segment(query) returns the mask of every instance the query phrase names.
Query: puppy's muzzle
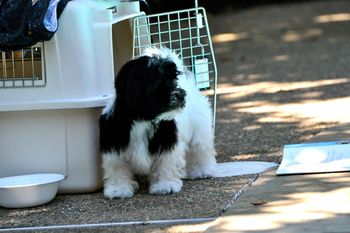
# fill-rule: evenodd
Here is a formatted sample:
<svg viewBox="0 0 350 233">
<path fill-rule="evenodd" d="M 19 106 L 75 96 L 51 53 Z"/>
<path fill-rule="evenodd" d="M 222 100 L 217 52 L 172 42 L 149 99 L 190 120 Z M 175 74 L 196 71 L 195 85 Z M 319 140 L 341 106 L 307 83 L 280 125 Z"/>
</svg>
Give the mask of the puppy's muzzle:
<svg viewBox="0 0 350 233">
<path fill-rule="evenodd" d="M 172 106 L 175 108 L 182 108 L 186 105 L 185 104 L 186 91 L 180 88 L 179 88 L 175 89 L 175 90 L 172 95 Z"/>
</svg>

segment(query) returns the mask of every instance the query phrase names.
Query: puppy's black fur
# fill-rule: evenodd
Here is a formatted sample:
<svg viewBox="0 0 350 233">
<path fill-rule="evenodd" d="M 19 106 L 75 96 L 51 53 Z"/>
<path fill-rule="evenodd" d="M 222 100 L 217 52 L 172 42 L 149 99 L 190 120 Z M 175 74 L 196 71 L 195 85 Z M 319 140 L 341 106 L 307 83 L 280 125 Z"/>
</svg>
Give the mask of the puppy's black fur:
<svg viewBox="0 0 350 233">
<path fill-rule="evenodd" d="M 114 151 L 119 152 L 126 149 L 130 140 L 130 132 L 133 124 L 138 121 L 148 121 L 152 122 L 155 132 L 152 138 L 148 139 L 149 152 L 152 154 L 159 154 L 165 151 L 173 149 L 177 142 L 177 128 L 174 120 L 164 120 L 156 121 L 157 117 L 163 113 L 184 107 L 186 94 L 184 90 L 178 87 L 177 82 L 178 71 L 175 63 L 170 60 L 157 57 L 142 56 L 142 57 L 132 60 L 127 63 L 122 67 L 115 80 L 116 98 L 114 105 L 109 111 L 101 116 L 99 121 L 100 133 L 100 148 L 101 152 L 105 152 Z"/>
</svg>

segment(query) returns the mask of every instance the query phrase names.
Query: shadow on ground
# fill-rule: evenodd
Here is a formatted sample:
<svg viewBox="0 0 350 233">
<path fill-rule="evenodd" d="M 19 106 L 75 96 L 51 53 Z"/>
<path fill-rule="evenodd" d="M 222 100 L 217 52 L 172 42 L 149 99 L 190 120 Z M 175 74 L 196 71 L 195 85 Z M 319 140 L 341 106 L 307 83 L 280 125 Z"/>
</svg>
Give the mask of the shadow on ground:
<svg viewBox="0 0 350 233">
<path fill-rule="evenodd" d="M 348 93 L 350 86 L 350 69 L 347 64 L 350 51 L 345 49 L 350 33 L 350 12 L 343 9 L 349 9 L 349 2 L 345 1 L 328 2 L 322 1 L 309 3 L 298 3 L 287 5 L 275 5 L 252 8 L 232 14 L 228 13 L 212 16 L 209 21 L 211 25 L 212 38 L 219 66 L 217 122 L 217 147 L 221 161 L 234 160 L 253 160 L 280 161 L 282 145 L 290 143 L 296 143 L 307 140 L 322 130 L 342 121 L 347 121 L 350 113 L 345 109 L 350 100 Z"/>
<path fill-rule="evenodd" d="M 349 210 L 347 207 L 350 202 L 349 195 L 350 189 L 348 186 L 350 179 L 347 173 L 319 174 L 296 176 L 292 176 L 276 177 L 274 171 L 264 174 L 260 181 L 248 190 L 239 200 L 226 216 L 218 220 L 208 232 L 242 232 L 324 232 L 349 232 L 350 228 L 348 222 Z M 248 223 L 254 221 L 254 226 Z"/>
</svg>

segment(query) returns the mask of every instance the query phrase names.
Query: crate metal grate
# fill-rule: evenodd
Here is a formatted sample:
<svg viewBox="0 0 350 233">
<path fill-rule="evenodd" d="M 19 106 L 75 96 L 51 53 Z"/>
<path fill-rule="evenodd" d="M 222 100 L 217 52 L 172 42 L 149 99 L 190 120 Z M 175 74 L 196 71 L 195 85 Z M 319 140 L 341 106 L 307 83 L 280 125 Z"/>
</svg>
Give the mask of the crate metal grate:
<svg viewBox="0 0 350 233">
<path fill-rule="evenodd" d="M 196 82 L 197 87 L 208 95 L 212 103 L 214 118 L 215 123 L 216 100 L 217 70 L 205 9 L 201 7 L 197 7 L 191 9 L 141 16 L 135 18 L 133 24 L 133 58 L 139 57 L 148 47 L 165 47 L 169 48 L 178 54 L 183 61 L 187 68 L 193 72 Z"/>
<path fill-rule="evenodd" d="M 45 68 L 44 50 L 43 43 L 38 43 L 38 44 L 30 48 L 12 51 L 0 52 L 0 88 L 24 87 L 28 87 L 45 86 L 46 82 L 45 71 L 44 66 Z"/>
</svg>

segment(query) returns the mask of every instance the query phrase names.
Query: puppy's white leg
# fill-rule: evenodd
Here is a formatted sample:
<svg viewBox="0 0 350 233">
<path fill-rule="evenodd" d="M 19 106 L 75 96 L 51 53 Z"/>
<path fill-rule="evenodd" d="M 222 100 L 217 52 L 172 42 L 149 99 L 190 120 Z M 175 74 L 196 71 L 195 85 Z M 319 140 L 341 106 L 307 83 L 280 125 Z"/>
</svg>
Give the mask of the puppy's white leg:
<svg viewBox="0 0 350 233">
<path fill-rule="evenodd" d="M 217 165 L 215 158 L 216 154 L 214 146 L 214 138 L 211 126 L 206 127 L 200 129 L 196 131 L 191 143 L 189 150 L 190 150 L 186 157 L 186 166 L 187 178 L 194 179 L 207 178 L 215 176 Z"/>
<path fill-rule="evenodd" d="M 175 148 L 171 151 L 156 156 L 158 156 L 153 163 L 150 178 L 150 187 L 149 192 L 152 194 L 167 194 L 176 193 L 180 191 L 183 183 L 181 179 L 185 177 L 185 145 L 182 143 L 178 143 Z"/>
<path fill-rule="evenodd" d="M 104 182 L 104 196 L 110 199 L 117 198 L 129 198 L 133 196 L 135 191 L 138 187 L 137 182 L 133 180 L 133 174 L 129 165 L 115 152 L 105 153 L 103 155 Z"/>
</svg>

